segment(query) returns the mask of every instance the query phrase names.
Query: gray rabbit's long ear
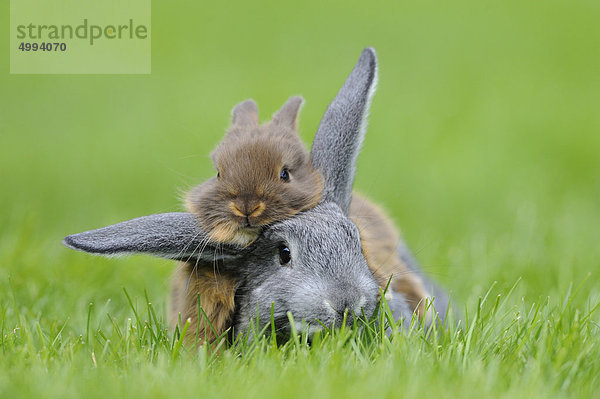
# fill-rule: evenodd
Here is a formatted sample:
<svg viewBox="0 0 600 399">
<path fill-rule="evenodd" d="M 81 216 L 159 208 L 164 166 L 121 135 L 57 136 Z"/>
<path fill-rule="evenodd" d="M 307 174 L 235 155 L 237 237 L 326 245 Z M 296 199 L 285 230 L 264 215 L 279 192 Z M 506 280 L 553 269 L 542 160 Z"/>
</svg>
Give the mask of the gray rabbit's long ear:
<svg viewBox="0 0 600 399">
<path fill-rule="evenodd" d="M 325 186 L 323 198 L 323 202 L 336 202 L 344 212 L 348 213 L 357 157 L 366 131 L 366 120 L 371 100 L 375 90 L 377 79 L 377 60 L 375 51 L 371 48 L 365 48 L 362 53 L 356 65 L 347 80 L 325 112 L 313 142 L 311 153 L 311 164 L 322 172 L 325 180 Z"/>
<path fill-rule="evenodd" d="M 145 216 L 94 230 L 71 235 L 64 238 L 63 244 L 70 248 L 82 251 L 105 256 L 114 256 L 141 253 L 169 259 L 184 260 L 198 259 L 210 261 L 236 257 L 237 253 L 236 248 L 219 245 L 218 251 L 214 251 L 214 247 L 207 243 L 206 236 L 199 226 L 194 215 L 187 213 L 179 213 L 175 212 Z M 215 252 L 219 255 L 215 259 Z"/>
<path fill-rule="evenodd" d="M 280 125 L 296 130 L 297 126 L 298 116 L 301 108 L 305 100 L 300 96 L 292 96 L 273 117 L 273 122 Z"/>
<path fill-rule="evenodd" d="M 232 111 L 232 125 L 257 127 L 259 124 L 259 118 L 258 109 L 257 105 L 254 100 L 248 99 L 237 105 L 236 105 Z"/>
</svg>

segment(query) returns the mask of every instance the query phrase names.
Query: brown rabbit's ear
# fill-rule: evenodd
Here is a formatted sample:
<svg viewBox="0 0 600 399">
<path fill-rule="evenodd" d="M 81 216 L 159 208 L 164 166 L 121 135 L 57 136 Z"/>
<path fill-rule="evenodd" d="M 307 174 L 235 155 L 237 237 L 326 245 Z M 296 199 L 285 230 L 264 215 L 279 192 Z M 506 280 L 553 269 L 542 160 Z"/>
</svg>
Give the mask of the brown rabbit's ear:
<svg viewBox="0 0 600 399">
<path fill-rule="evenodd" d="M 273 122 L 280 125 L 296 130 L 299 112 L 305 100 L 300 96 L 292 96 L 273 117 Z"/>
<path fill-rule="evenodd" d="M 259 122 L 258 109 L 257 105 L 254 100 L 250 99 L 235 106 L 232 112 L 232 124 L 240 126 L 249 126 L 258 127 Z"/>
</svg>

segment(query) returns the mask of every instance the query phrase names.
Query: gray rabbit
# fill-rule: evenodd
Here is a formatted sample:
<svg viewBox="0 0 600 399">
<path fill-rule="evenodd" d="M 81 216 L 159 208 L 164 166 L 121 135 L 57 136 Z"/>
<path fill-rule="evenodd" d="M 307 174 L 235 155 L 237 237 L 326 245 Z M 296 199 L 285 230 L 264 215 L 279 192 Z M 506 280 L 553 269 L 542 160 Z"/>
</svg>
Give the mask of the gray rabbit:
<svg viewBox="0 0 600 399">
<path fill-rule="evenodd" d="M 249 329 L 252 319 L 258 316 L 260 324 L 270 323 L 272 316 L 279 333 L 290 332 L 288 312 L 292 314 L 295 321 L 309 326 L 311 332 L 321 325 L 340 326 L 347 314 L 346 322 L 352 324 L 354 315 L 372 315 L 376 308 L 380 293 L 378 281 L 368 266 L 363 251 L 359 229 L 348 217 L 357 157 L 365 134 L 367 113 L 377 78 L 377 65 L 374 49 L 366 48 L 356 66 L 335 98 L 326 111 L 314 140 L 311 152 L 311 164 L 323 174 L 324 186 L 322 199 L 317 206 L 285 220 L 266 226 L 256 241 L 244 248 L 209 241 L 194 215 L 187 213 L 169 213 L 146 216 L 106 227 L 66 237 L 63 242 L 71 248 L 105 256 L 135 253 L 143 253 L 180 261 L 174 280 L 172 321 L 191 319 L 193 326 L 200 325 L 200 338 L 213 339 L 203 319 L 198 323 L 198 301 L 206 313 L 211 324 L 215 323 L 222 328 L 233 327 L 234 333 L 243 333 Z M 403 295 L 392 289 L 388 301 L 396 319 L 411 319 L 412 312 Z M 434 299 L 433 305 L 443 320 L 448 297 L 424 278 L 426 287 Z M 415 274 L 422 275 L 404 243 L 399 241 L 398 256 Z M 202 283 L 207 277 L 221 281 L 221 289 L 204 292 Z"/>
</svg>

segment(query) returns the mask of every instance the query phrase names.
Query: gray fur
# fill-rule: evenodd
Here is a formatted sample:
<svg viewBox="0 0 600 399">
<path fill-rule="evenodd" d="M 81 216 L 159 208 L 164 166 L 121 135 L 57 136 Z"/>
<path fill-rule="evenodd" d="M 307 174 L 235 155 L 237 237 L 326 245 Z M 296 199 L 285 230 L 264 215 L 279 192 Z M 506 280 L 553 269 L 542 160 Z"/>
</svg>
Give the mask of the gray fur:
<svg viewBox="0 0 600 399">
<path fill-rule="evenodd" d="M 141 253 L 175 260 L 204 259 L 213 261 L 213 251 L 203 251 L 207 245 L 207 236 L 201 231 L 196 217 L 190 213 L 174 212 L 169 213 L 149 215 L 90 231 L 71 235 L 64 238 L 63 245 L 73 249 L 105 256 L 117 256 L 137 253 Z M 223 257 L 237 257 L 238 251 L 235 247 L 225 246 L 219 246 L 219 251 Z"/>
<path fill-rule="evenodd" d="M 375 51 L 371 48 L 366 48 L 362 53 L 358 62 L 343 86 L 327 109 L 322 119 L 313 143 L 311 154 L 311 160 L 313 167 L 322 170 L 326 183 L 324 194 L 324 201 L 336 202 L 347 215 L 351 198 L 351 192 L 354 179 L 356 162 L 366 131 L 366 119 L 371 100 L 376 88 L 377 78 L 377 61 Z"/>
<path fill-rule="evenodd" d="M 327 325 L 340 326 L 345 308 L 351 313 L 347 321 L 352 322 L 352 312 L 371 316 L 376 306 L 379 287 L 363 256 L 358 229 L 347 216 L 357 155 L 364 136 L 365 118 L 376 80 L 376 58 L 373 49 L 365 49 L 352 73 L 326 112 L 315 138 L 311 155 L 313 164 L 325 175 L 325 197 L 318 206 L 288 219 L 268 226 L 254 243 L 246 248 L 238 249 L 209 242 L 191 214 L 173 213 L 147 216 L 100 229 L 67 237 L 64 242 L 68 247 L 102 255 L 113 255 L 139 252 L 174 259 L 194 259 L 197 267 L 214 268 L 239 278 L 233 328 L 238 332 L 248 331 L 250 320 L 258 314 L 261 324 L 270 322 L 272 303 L 277 327 L 283 332 L 289 331 L 288 312 L 292 314 L 295 320 L 317 327 L 317 320 Z M 393 293 L 390 305 L 398 320 L 413 317 L 401 294 Z M 290 248 L 292 260 L 288 265 L 280 265 L 278 247 L 283 244 Z M 247 102 L 239 110 L 253 111 L 252 104 Z"/>
</svg>

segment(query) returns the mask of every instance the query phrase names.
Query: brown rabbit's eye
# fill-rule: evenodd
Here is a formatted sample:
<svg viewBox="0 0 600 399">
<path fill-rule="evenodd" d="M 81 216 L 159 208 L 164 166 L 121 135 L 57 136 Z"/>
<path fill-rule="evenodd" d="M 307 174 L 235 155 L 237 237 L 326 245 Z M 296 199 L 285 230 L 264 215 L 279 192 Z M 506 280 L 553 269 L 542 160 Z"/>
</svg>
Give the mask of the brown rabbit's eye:
<svg viewBox="0 0 600 399">
<path fill-rule="evenodd" d="M 220 173 L 218 170 L 217 174 L 217 178 L 220 179 Z"/>
<path fill-rule="evenodd" d="M 285 182 L 289 181 L 289 172 L 287 168 L 285 168 L 281 171 L 280 176 L 281 180 L 285 181 Z"/>
<path fill-rule="evenodd" d="M 288 264 L 291 260 L 291 254 L 290 250 L 287 246 L 283 245 L 279 245 L 279 251 L 280 265 L 284 265 Z"/>
</svg>

